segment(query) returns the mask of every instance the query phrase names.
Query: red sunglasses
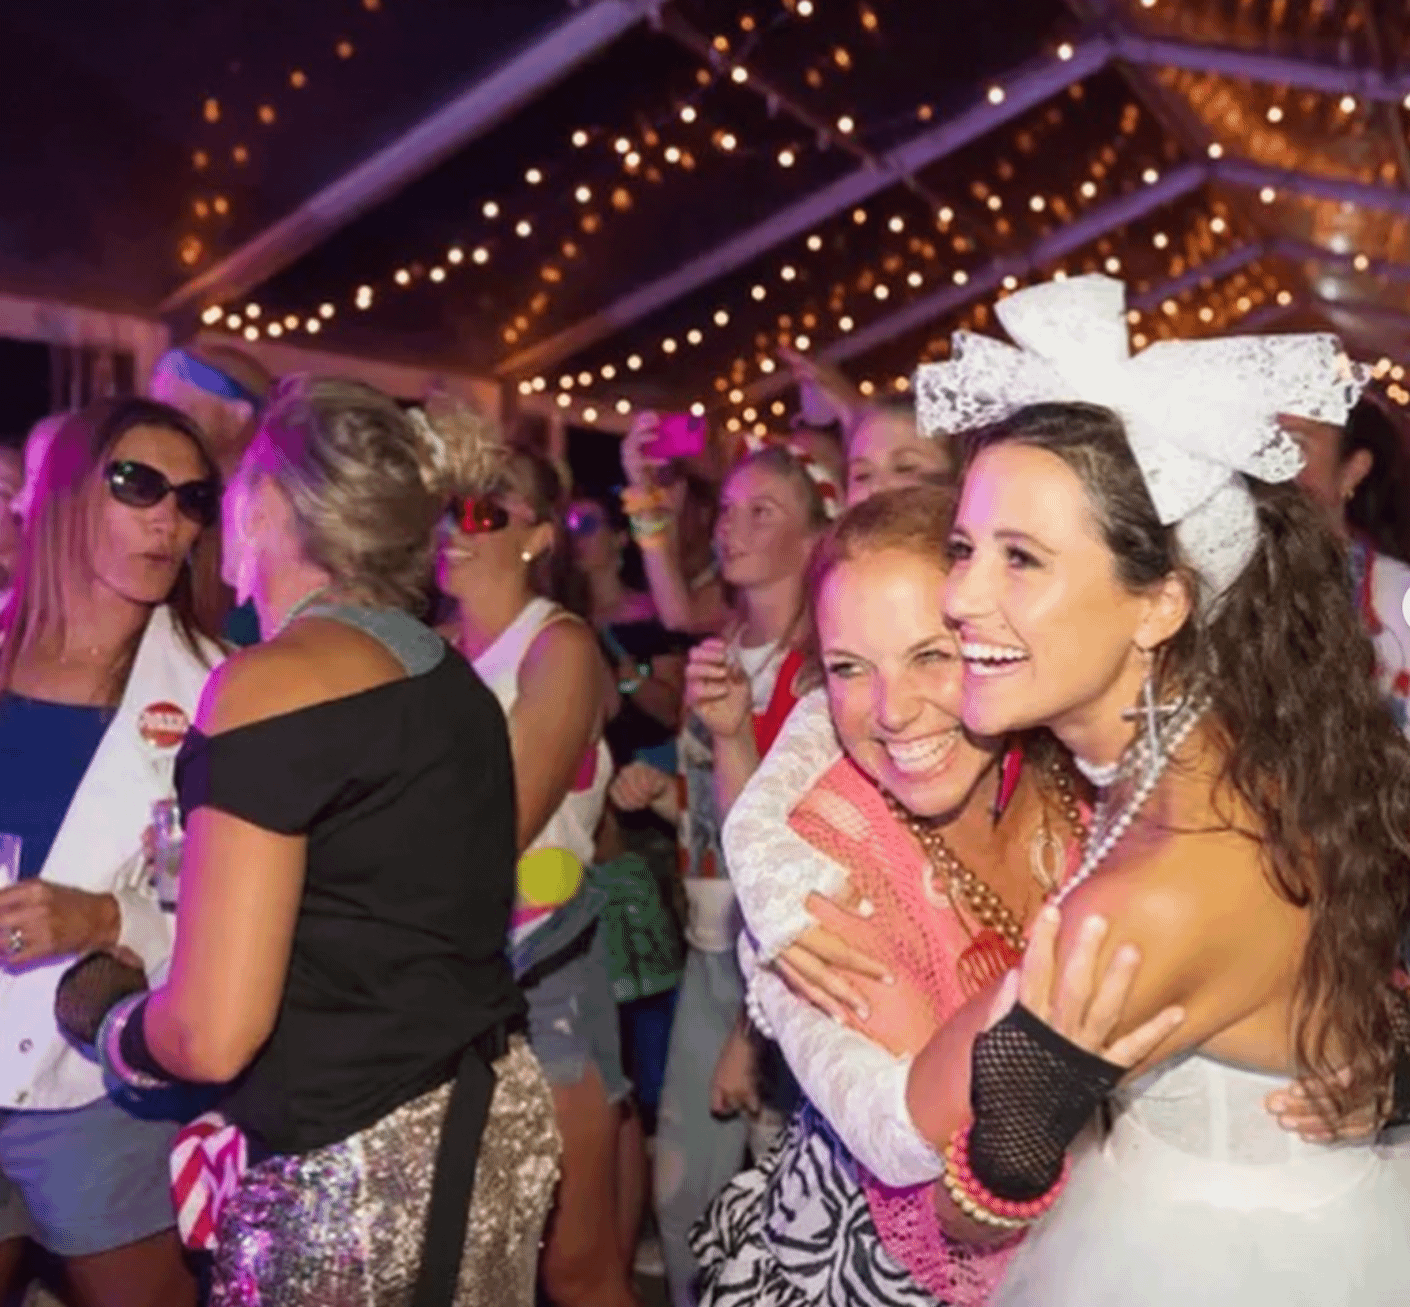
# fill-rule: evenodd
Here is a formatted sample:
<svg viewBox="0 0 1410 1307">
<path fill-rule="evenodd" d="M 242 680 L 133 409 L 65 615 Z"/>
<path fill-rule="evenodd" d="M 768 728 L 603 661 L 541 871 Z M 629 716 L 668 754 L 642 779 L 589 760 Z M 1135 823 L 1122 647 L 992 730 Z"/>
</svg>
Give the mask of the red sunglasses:
<svg viewBox="0 0 1410 1307">
<path fill-rule="evenodd" d="M 497 532 L 506 528 L 511 520 L 508 510 L 496 500 L 490 497 L 474 497 L 452 499 L 450 513 L 456 527 L 465 534 L 480 534 Z"/>
</svg>

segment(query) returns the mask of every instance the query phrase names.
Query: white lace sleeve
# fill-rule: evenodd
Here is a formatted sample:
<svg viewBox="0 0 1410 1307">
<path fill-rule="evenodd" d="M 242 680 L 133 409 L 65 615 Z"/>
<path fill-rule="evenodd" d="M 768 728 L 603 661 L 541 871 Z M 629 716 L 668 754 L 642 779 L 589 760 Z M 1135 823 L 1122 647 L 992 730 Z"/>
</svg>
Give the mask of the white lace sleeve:
<svg viewBox="0 0 1410 1307">
<path fill-rule="evenodd" d="M 840 864 L 816 850 L 788 826 L 788 817 L 794 806 L 842 755 L 830 720 L 825 691 L 819 688 L 802 698 L 789 716 L 774 743 L 732 807 L 723 828 L 722 841 L 730 876 L 745 918 L 759 945 L 761 955 L 767 962 L 816 922 L 802 906 L 809 892 L 833 895 L 846 883 L 846 871 Z"/>
<path fill-rule="evenodd" d="M 928 1183 L 940 1177 L 942 1160 L 912 1124 L 906 1101 L 906 1089 L 912 1058 L 900 1058 L 794 995 L 773 971 L 760 965 L 747 931 L 741 932 L 737 952 L 746 979 L 749 1011 L 757 1025 L 762 1014 L 802 1089 L 855 1158 L 885 1184 L 898 1188 Z"/>
</svg>

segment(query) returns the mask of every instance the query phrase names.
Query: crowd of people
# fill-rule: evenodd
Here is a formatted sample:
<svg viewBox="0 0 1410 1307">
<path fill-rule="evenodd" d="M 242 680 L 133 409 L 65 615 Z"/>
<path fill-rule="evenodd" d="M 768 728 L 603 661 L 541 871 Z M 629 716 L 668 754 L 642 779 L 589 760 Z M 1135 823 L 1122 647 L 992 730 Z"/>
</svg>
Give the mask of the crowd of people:
<svg viewBox="0 0 1410 1307">
<path fill-rule="evenodd" d="M 511 1305 L 634 1307 L 642 1273 L 663 1273 L 673 1307 L 1398 1303 L 1410 1267 L 1410 812 L 1410 485 L 1404 437 L 1331 336 L 1163 343 L 1130 357 L 1121 283 L 1090 276 L 1016 291 L 997 310 L 1015 345 L 973 336 L 915 376 L 913 405 L 868 402 L 834 372 L 789 355 L 806 402 L 789 431 L 682 452 L 646 412 L 622 441 L 620 488 L 575 486 L 565 464 L 443 394 L 405 404 L 353 379 L 274 377 L 236 348 L 189 345 L 162 357 L 148 391 L 45 420 L 0 467 L 0 1023 L 0 1299 L 35 1278 L 68 1307 Z"/>
</svg>

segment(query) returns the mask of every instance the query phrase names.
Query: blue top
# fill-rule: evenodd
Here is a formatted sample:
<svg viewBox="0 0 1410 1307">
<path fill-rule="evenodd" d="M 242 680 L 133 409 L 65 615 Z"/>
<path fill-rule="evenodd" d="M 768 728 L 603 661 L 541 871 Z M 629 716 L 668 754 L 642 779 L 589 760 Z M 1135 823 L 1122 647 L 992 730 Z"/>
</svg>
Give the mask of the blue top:
<svg viewBox="0 0 1410 1307">
<path fill-rule="evenodd" d="M 114 713 L 111 708 L 51 703 L 11 693 L 0 694 L 0 824 L 0 831 L 22 838 L 20 876 L 22 880 L 39 875 L 72 800 Z"/>
<path fill-rule="evenodd" d="M 229 643 L 242 648 L 259 644 L 261 639 L 257 613 L 252 600 L 231 610 L 227 616 L 221 636 Z"/>
</svg>

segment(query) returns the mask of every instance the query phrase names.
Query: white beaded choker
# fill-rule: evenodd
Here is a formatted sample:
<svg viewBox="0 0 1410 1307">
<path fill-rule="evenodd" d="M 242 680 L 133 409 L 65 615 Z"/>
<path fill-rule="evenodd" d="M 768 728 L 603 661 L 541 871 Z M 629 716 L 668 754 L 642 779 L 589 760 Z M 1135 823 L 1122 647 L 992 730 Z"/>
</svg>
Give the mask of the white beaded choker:
<svg viewBox="0 0 1410 1307">
<path fill-rule="evenodd" d="M 1055 898 L 1054 903 L 1059 906 L 1071 892 L 1088 878 L 1122 838 L 1152 793 L 1175 752 L 1209 707 L 1208 695 L 1190 694 L 1168 713 L 1168 720 L 1154 732 L 1156 746 L 1153 753 L 1144 733 L 1139 733 L 1114 765 L 1091 767 L 1076 759 L 1079 768 L 1103 791 L 1095 809 L 1081 865 Z M 1111 785 L 1119 778 L 1139 773 L 1140 778 L 1129 798 L 1116 813 L 1110 811 L 1108 799 Z"/>
</svg>

